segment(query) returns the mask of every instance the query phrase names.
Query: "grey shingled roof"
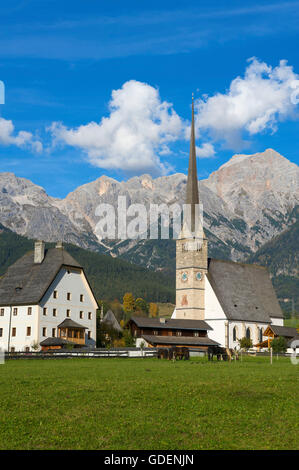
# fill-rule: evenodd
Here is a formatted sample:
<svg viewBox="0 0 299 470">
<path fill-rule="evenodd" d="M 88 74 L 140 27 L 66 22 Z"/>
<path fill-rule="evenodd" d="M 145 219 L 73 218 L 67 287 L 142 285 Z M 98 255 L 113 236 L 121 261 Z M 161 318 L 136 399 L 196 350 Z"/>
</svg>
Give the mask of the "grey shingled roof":
<svg viewBox="0 0 299 470">
<path fill-rule="evenodd" d="M 180 330 L 184 329 L 185 330 L 195 330 L 202 331 L 213 330 L 206 322 L 202 320 L 180 319 L 165 319 L 165 323 L 161 323 L 160 318 L 150 318 L 146 317 L 132 316 L 130 320 L 134 322 L 139 328 L 145 328 L 166 329 L 170 329 L 168 328 Z"/>
<path fill-rule="evenodd" d="M 270 317 L 279 318 L 284 318 L 279 304 L 266 267 L 250 264 L 246 264 L 213 259 L 209 259 L 208 278 L 215 293 L 228 319 L 235 320 L 271 323 Z"/>
<path fill-rule="evenodd" d="M 105 315 L 103 319 L 103 323 L 109 324 L 112 328 L 120 332 L 122 331 L 122 329 L 113 312 L 110 308 Z"/>
<path fill-rule="evenodd" d="M 58 328 L 76 328 L 87 329 L 87 327 L 83 326 L 80 324 L 76 322 L 69 318 L 66 318 L 63 322 L 58 325 Z"/>
<path fill-rule="evenodd" d="M 176 344 L 178 345 L 199 346 L 208 346 L 217 345 L 220 344 L 207 337 L 198 337 L 176 336 L 166 336 L 146 335 L 142 335 L 142 338 L 146 341 L 151 344 L 167 344 L 172 345 Z"/>
<path fill-rule="evenodd" d="M 280 326 L 272 325 L 271 323 L 270 327 L 274 333 L 274 334 L 288 338 L 298 337 L 299 339 L 299 333 L 298 333 L 296 328 L 290 327 Z"/>
<path fill-rule="evenodd" d="M 51 337 L 47 338 L 41 342 L 40 341 L 40 346 L 61 346 L 65 345 L 70 344 L 74 345 L 74 343 L 70 341 L 55 337 Z"/>
<path fill-rule="evenodd" d="M 37 304 L 41 299 L 59 271 L 62 266 L 77 267 L 81 268 L 78 262 L 66 251 L 62 248 L 52 248 L 45 251 L 45 257 L 42 263 L 38 264 L 34 264 L 34 252 L 32 251 L 27 253 L 21 258 L 8 268 L 8 270 L 0 281 L 0 305 L 4 306 L 9 305 L 20 305 Z"/>
</svg>

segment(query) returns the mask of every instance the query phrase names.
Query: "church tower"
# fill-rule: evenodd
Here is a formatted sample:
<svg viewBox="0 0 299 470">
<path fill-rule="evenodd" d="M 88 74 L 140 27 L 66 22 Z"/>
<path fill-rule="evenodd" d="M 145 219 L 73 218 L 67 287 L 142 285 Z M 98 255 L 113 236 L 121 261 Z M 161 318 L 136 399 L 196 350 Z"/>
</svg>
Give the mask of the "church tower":
<svg viewBox="0 0 299 470">
<path fill-rule="evenodd" d="M 192 96 L 192 117 L 189 162 L 188 175 L 186 191 L 186 206 L 190 208 L 191 216 L 187 221 L 183 222 L 182 230 L 180 236 L 176 242 L 176 309 L 175 318 L 180 319 L 186 319 L 205 320 L 205 276 L 207 272 L 208 254 L 207 240 L 203 232 L 202 219 L 200 216 L 196 156 L 194 121 L 194 100 Z"/>
</svg>

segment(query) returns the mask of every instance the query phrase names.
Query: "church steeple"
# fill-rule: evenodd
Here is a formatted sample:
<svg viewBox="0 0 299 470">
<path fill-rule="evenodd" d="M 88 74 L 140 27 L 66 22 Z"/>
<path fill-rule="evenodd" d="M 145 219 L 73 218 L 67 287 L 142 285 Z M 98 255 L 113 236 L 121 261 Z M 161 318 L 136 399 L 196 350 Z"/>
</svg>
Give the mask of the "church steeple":
<svg viewBox="0 0 299 470">
<path fill-rule="evenodd" d="M 180 236 L 176 242 L 176 303 L 175 318 L 203 320 L 205 317 L 205 280 L 208 269 L 208 247 L 207 240 L 204 235 L 203 226 L 199 209 L 199 201 L 196 158 L 195 135 L 194 110 L 194 100 L 192 95 L 192 114 L 189 161 L 188 175 L 186 193 L 186 204 L 191 205 L 191 220 L 185 219 Z"/>
<path fill-rule="evenodd" d="M 192 233 L 195 229 L 195 222 L 196 208 L 195 206 L 199 204 L 198 186 L 197 171 L 196 154 L 195 137 L 194 114 L 194 98 L 192 93 L 192 117 L 191 128 L 190 145 L 189 162 L 187 183 L 186 192 L 186 204 L 191 205 L 191 228 Z"/>
</svg>

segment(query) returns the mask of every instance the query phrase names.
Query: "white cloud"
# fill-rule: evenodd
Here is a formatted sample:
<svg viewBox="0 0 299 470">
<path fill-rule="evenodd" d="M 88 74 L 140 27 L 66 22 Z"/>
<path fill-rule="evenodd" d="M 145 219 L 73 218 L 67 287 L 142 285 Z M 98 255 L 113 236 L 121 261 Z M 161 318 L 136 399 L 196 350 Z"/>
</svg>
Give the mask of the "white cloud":
<svg viewBox="0 0 299 470">
<path fill-rule="evenodd" d="M 276 131 L 278 122 L 295 114 L 296 103 L 292 98 L 294 91 L 294 84 L 299 77 L 283 59 L 277 67 L 273 68 L 253 57 L 245 72 L 244 78 L 238 77 L 231 82 L 229 90 L 225 94 L 217 93 L 213 96 L 196 101 L 197 114 L 196 119 L 196 126 L 201 131 L 208 131 L 214 140 L 224 140 L 229 147 L 234 148 L 240 145 L 244 131 L 250 136 L 267 130 Z"/>
<path fill-rule="evenodd" d="M 73 129 L 68 129 L 60 123 L 54 122 L 50 128 L 55 141 L 62 142 L 69 145 L 80 148 L 86 152 L 90 162 L 96 166 L 107 169 L 119 169 L 128 173 L 148 172 L 166 173 L 168 168 L 161 161 L 159 156 L 170 154 L 169 144 L 177 140 L 182 132 L 183 124 L 180 118 L 173 109 L 172 104 L 161 100 L 157 89 L 145 83 L 132 80 L 125 83 L 120 89 L 112 91 L 112 98 L 109 104 L 110 116 L 102 118 L 99 123 L 91 122 Z"/>
<path fill-rule="evenodd" d="M 8 146 L 11 145 L 15 145 L 19 147 L 24 147 L 28 146 L 32 148 L 36 152 L 41 152 L 43 147 L 41 142 L 37 140 L 34 140 L 32 133 L 25 131 L 20 131 L 14 135 L 15 127 L 11 120 L 7 120 L 0 117 L 0 145 Z"/>
<path fill-rule="evenodd" d="M 211 158 L 215 156 L 215 151 L 214 146 L 210 143 L 203 143 L 201 147 L 196 146 L 196 154 L 198 158 Z"/>
</svg>

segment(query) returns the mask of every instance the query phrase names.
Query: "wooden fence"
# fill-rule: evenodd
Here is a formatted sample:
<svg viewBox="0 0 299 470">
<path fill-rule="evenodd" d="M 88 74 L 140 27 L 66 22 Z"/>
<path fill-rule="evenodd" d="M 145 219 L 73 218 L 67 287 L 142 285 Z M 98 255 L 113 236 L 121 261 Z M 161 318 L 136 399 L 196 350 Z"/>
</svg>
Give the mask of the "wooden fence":
<svg viewBox="0 0 299 470">
<path fill-rule="evenodd" d="M 96 348 L 98 349 L 86 350 L 81 349 L 67 350 L 56 350 L 33 352 L 18 351 L 12 352 L 5 352 L 5 360 L 12 359 L 47 359 L 82 358 L 106 358 L 121 357 L 126 358 L 139 357 L 143 358 L 150 357 L 156 357 L 157 353 L 156 348 L 144 348 L 143 350 L 140 348 L 110 348 L 112 349 Z"/>
</svg>

